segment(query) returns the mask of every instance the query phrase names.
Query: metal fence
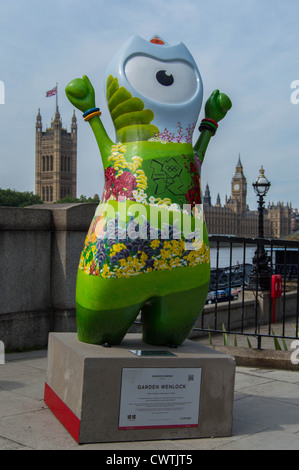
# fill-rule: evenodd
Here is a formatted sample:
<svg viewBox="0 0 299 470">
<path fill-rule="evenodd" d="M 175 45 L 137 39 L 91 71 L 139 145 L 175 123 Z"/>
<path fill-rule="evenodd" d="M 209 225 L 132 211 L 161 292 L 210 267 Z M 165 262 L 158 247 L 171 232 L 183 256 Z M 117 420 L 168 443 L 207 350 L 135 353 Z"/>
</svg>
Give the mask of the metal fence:
<svg viewBox="0 0 299 470">
<path fill-rule="evenodd" d="M 202 314 L 200 327 L 198 326 L 193 330 L 208 333 L 223 333 L 223 329 L 219 329 L 218 311 L 220 302 L 227 301 L 227 317 L 223 326 L 226 334 L 253 336 L 257 339 L 257 347 L 262 348 L 262 338 L 266 337 L 290 339 L 298 339 L 299 333 L 299 241 L 294 241 L 271 239 L 248 238 L 213 235 L 209 237 L 212 256 L 210 290 L 207 303 L 214 304 L 214 325 L 205 325 L 206 316 Z M 258 303 L 260 292 L 260 288 L 258 280 L 259 275 L 254 266 L 252 254 L 263 248 L 267 255 L 267 262 L 269 270 L 267 274 L 269 286 L 268 295 L 268 312 L 263 312 L 263 322 L 268 314 L 267 328 L 261 331 L 261 317 Z M 282 289 L 280 304 L 282 303 L 281 325 L 282 331 L 281 335 L 273 334 L 273 326 L 276 302 L 272 280 L 272 275 L 281 275 Z M 252 291 L 255 302 L 255 315 L 253 327 L 250 332 L 246 329 L 245 314 L 245 298 L 248 291 Z M 295 292 L 295 305 L 292 309 L 291 315 L 294 328 L 294 335 L 286 334 L 286 324 L 287 320 L 286 309 L 286 297 L 289 290 Z M 241 315 L 239 319 L 239 327 L 232 327 L 231 322 L 232 304 L 237 297 L 241 302 Z M 224 251 L 226 255 L 226 259 L 221 258 Z M 237 263 L 235 254 L 237 250 L 238 258 Z"/>
</svg>

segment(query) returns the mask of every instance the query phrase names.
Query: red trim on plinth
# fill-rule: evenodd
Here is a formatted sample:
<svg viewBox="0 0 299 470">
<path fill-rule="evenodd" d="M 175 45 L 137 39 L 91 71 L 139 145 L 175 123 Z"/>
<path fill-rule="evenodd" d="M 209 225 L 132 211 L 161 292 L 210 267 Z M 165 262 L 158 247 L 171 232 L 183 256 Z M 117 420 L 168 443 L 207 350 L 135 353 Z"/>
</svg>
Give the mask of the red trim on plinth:
<svg viewBox="0 0 299 470">
<path fill-rule="evenodd" d="M 46 382 L 45 384 L 44 401 L 56 417 L 71 435 L 75 439 L 77 443 L 79 443 L 80 421 L 79 419 L 70 409 L 56 394 L 50 387 Z"/>
</svg>

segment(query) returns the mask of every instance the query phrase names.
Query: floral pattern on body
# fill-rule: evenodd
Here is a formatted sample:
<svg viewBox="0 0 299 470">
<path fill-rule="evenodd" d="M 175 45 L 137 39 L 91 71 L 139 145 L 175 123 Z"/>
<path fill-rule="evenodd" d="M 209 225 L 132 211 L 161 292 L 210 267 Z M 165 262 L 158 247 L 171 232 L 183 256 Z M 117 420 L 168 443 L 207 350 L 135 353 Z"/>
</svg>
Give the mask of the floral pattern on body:
<svg viewBox="0 0 299 470">
<path fill-rule="evenodd" d="M 191 234 L 185 238 L 179 237 L 175 226 L 169 225 L 163 229 L 156 232 L 156 237 L 152 237 L 153 229 L 148 220 L 144 220 L 147 237 L 142 237 L 134 232 L 134 227 L 130 226 L 130 220 L 122 229 L 118 224 L 118 218 L 108 220 L 104 219 L 98 214 L 94 218 L 86 238 L 84 248 L 81 254 L 79 267 L 84 273 L 105 278 L 113 278 L 128 277 L 158 270 L 170 270 L 181 267 L 192 267 L 210 262 L 209 246 L 201 242 L 197 249 L 187 250 L 186 244 L 192 237 L 196 239 L 196 233 Z M 113 201 L 123 202 L 127 200 L 146 205 L 153 206 L 174 212 L 190 214 L 178 204 L 173 202 L 170 198 L 164 197 L 163 199 L 147 194 L 148 184 L 146 175 L 142 168 L 143 160 L 140 156 L 126 157 L 127 148 L 125 144 L 121 143 L 112 146 L 111 155 L 107 158 L 110 165 L 105 170 L 105 183 L 102 202 Z M 198 164 L 194 155 L 194 160 L 189 161 L 182 155 L 183 164 L 191 176 L 189 189 L 184 195 L 186 204 L 190 204 L 191 211 L 195 205 L 201 203 Z M 162 232 L 167 229 L 167 236 Z"/>
<path fill-rule="evenodd" d="M 151 138 L 150 137 L 149 141 L 154 141 L 164 143 L 172 142 L 175 143 L 184 143 L 184 142 L 192 144 L 192 139 L 196 124 L 195 122 L 192 126 L 190 123 L 184 132 L 184 130 L 180 122 L 178 122 L 177 125 L 177 133 L 173 132 L 172 134 L 166 127 L 163 132 L 160 132 L 156 134 Z"/>
<path fill-rule="evenodd" d="M 102 201 L 114 200 L 119 201 L 129 200 L 147 205 L 150 204 L 165 207 L 171 210 L 180 210 L 179 205 L 175 203 L 168 197 L 163 198 L 152 196 L 148 196 L 146 192 L 148 185 L 147 177 L 142 167 L 143 159 L 139 156 L 133 156 L 130 163 L 125 159 L 126 149 L 126 144 L 117 144 L 112 146 L 112 152 L 108 159 L 112 164 L 105 169 L 105 183 Z M 192 207 L 196 204 L 201 204 L 200 173 L 201 162 L 197 155 L 194 155 L 194 160 L 186 164 L 192 179 L 192 185 L 185 194 L 186 203 L 190 203 Z"/>
<path fill-rule="evenodd" d="M 194 267 L 203 264 L 208 264 L 210 260 L 209 248 L 205 243 L 201 243 L 199 250 L 187 250 L 185 240 L 181 239 L 174 239 L 164 240 L 160 238 L 151 240 L 135 239 L 127 239 L 121 242 L 114 239 L 104 239 L 91 237 L 87 239 L 81 256 L 79 267 L 84 273 L 92 275 L 99 276 L 103 278 L 116 278 L 127 277 L 151 272 L 155 270 L 170 270 L 181 267 Z"/>
<path fill-rule="evenodd" d="M 192 161 L 189 165 L 190 169 L 190 174 L 191 172 L 193 186 L 186 192 L 185 196 L 186 200 L 190 203 L 191 207 L 194 207 L 195 204 L 201 204 L 201 196 L 200 181 L 198 175 L 198 171 L 196 163 L 196 159 L 194 164 Z"/>
<path fill-rule="evenodd" d="M 107 201 L 109 199 L 121 201 L 127 199 L 135 201 L 133 193 L 136 194 L 136 189 L 146 189 L 147 185 L 147 179 L 144 173 L 140 168 L 142 164 L 142 158 L 138 156 L 132 156 L 132 162 L 127 162 L 124 156 L 126 152 L 126 146 L 123 144 L 112 145 L 112 152 L 107 161 L 112 161 L 112 165 L 105 169 L 105 183 L 103 196 L 103 200 Z"/>
</svg>

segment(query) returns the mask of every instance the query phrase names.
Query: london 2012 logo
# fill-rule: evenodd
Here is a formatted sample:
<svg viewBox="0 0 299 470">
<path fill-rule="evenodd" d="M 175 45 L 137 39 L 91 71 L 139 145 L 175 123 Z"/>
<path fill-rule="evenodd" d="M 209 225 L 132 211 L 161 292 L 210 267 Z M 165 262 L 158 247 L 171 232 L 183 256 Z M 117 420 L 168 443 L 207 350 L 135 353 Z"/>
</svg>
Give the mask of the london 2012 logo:
<svg viewBox="0 0 299 470">
<path fill-rule="evenodd" d="M 3 81 L 1 79 L 0 81 L 0 104 L 5 104 L 5 86 Z"/>
</svg>

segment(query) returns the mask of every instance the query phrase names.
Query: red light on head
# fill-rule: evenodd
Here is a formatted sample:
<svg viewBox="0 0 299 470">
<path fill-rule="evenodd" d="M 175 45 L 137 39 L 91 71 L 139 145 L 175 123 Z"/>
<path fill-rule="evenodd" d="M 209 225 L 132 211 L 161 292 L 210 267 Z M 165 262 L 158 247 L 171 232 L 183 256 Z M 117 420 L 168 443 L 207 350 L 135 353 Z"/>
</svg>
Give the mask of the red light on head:
<svg viewBox="0 0 299 470">
<path fill-rule="evenodd" d="M 159 45 L 164 45 L 165 43 L 162 39 L 157 36 L 153 37 L 150 41 L 151 43 Z"/>
</svg>

